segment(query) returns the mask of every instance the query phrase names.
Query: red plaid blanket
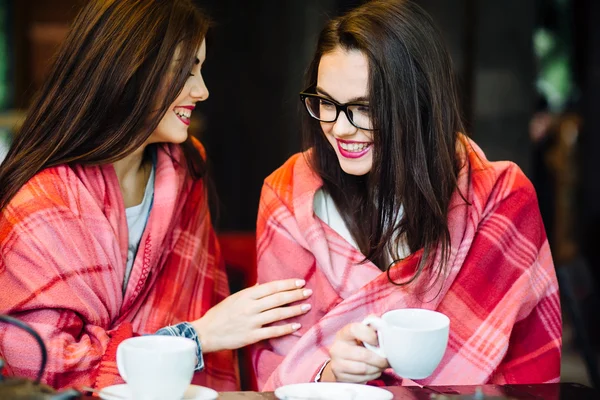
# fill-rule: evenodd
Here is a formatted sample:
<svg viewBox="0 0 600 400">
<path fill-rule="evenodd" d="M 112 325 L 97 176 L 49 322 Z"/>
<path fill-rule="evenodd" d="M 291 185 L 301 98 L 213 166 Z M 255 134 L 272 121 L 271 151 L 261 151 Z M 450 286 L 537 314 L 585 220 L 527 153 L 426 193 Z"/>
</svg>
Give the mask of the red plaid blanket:
<svg viewBox="0 0 600 400">
<path fill-rule="evenodd" d="M 468 149 L 460 152 L 464 164 L 458 179 L 458 187 L 471 205 L 467 205 L 457 192 L 451 202 L 448 220 L 451 237 L 451 254 L 446 277 L 424 295 L 418 293 L 429 282 L 403 287 L 392 286 L 384 272 L 371 263 L 359 264 L 364 256 L 313 214 L 313 197 L 322 184 L 305 159 L 311 154 L 295 155 L 265 180 L 262 192 L 257 225 L 258 283 L 293 277 L 304 278 L 314 293 L 309 300 L 312 304 L 312 311 L 297 319 L 303 327 L 293 335 L 261 343 L 253 348 L 253 358 L 260 389 L 270 390 L 284 384 L 311 381 L 328 356 L 327 348 L 332 342 L 336 332 L 348 323 L 360 321 L 370 314 L 380 315 L 391 309 L 410 307 L 433 309 L 446 314 L 451 320 L 449 344 L 442 362 L 432 376 L 417 383 L 422 385 L 555 382 L 559 380 L 561 349 L 561 313 L 556 276 L 534 189 L 529 181 L 515 164 L 508 162 L 489 162 L 475 144 L 461 136 L 461 143 Z M 391 269 L 392 280 L 401 281 L 413 272 L 421 256 L 420 250 Z M 387 370 L 381 378 L 388 384 L 415 384 Z"/>
<path fill-rule="evenodd" d="M 86 385 L 100 387 L 120 381 L 114 362 L 116 346 L 123 339 L 134 334 L 152 333 L 164 326 L 197 319 L 229 293 L 226 274 L 210 218 L 203 180 L 194 182 L 189 178 L 179 146 L 165 145 L 158 149 L 153 206 L 139 248 L 125 293 L 122 288 L 126 264 L 128 236 L 126 217 L 118 180 L 112 166 L 78 167 L 61 166 L 41 171 L 23 187 L 0 217 L 0 313 L 7 313 L 32 325 L 44 337 L 50 358 L 43 381 L 57 388 Z M 7 361 L 9 373 L 20 376 L 35 377 L 40 360 L 36 345 L 17 329 L 0 326 L 0 356 Z M 226 351 L 205 356 L 206 370 L 196 374 L 194 382 L 220 390 L 234 390 L 240 387 L 234 352 Z"/>
</svg>

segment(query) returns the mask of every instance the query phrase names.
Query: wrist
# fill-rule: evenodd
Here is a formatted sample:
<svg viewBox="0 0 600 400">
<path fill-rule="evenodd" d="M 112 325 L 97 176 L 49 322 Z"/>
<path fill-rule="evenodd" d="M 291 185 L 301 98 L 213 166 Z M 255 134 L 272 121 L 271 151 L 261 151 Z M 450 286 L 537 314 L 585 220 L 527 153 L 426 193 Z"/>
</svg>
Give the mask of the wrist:
<svg viewBox="0 0 600 400">
<path fill-rule="evenodd" d="M 329 361 L 321 373 L 321 374 L 319 382 L 337 382 L 337 378 L 335 376 L 331 367 L 331 362 Z"/>
<path fill-rule="evenodd" d="M 330 363 L 331 359 L 327 359 L 322 365 L 319 369 L 317 374 L 314 379 L 314 382 L 321 382 L 321 380 L 322 374 L 326 366 Z"/>
<path fill-rule="evenodd" d="M 214 352 L 218 350 L 214 346 L 209 329 L 207 327 L 203 318 L 201 318 L 191 323 L 194 328 L 198 336 L 198 339 L 200 343 L 202 350 L 203 354 Z"/>
</svg>

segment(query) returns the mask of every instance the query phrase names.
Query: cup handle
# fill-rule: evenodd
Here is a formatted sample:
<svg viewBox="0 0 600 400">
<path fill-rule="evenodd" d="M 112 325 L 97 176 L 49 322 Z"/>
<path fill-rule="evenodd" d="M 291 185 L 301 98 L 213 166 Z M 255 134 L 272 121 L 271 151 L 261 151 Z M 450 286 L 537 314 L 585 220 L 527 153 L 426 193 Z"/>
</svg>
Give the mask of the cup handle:
<svg viewBox="0 0 600 400">
<path fill-rule="evenodd" d="M 125 369 L 122 361 L 123 357 L 122 352 L 123 354 L 123 349 L 120 344 L 119 344 L 117 348 L 116 357 L 117 368 L 119 373 L 125 382 L 127 382 L 127 379 Z"/>
<path fill-rule="evenodd" d="M 380 333 L 382 329 L 388 325 L 384 320 L 379 317 L 375 316 L 369 316 L 362 321 L 363 325 L 372 326 L 377 332 L 378 336 L 379 346 L 374 346 L 367 343 L 362 343 L 366 348 L 383 358 L 387 358 L 383 351 L 382 346 L 381 348 L 382 342 L 382 337 Z"/>
</svg>

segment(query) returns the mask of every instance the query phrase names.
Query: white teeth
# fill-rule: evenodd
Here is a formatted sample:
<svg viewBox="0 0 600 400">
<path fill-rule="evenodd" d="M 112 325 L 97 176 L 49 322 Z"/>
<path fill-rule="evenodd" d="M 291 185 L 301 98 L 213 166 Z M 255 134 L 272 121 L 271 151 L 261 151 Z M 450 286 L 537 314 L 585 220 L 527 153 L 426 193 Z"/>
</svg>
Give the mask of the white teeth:
<svg viewBox="0 0 600 400">
<path fill-rule="evenodd" d="M 359 152 L 364 150 L 370 146 L 372 144 L 368 143 L 349 143 L 339 142 L 341 147 L 345 150 L 351 152 Z"/>
<path fill-rule="evenodd" d="M 191 116 L 191 110 L 185 109 L 180 109 L 182 108 L 174 110 L 174 111 L 177 115 L 183 118 L 189 119 Z"/>
</svg>

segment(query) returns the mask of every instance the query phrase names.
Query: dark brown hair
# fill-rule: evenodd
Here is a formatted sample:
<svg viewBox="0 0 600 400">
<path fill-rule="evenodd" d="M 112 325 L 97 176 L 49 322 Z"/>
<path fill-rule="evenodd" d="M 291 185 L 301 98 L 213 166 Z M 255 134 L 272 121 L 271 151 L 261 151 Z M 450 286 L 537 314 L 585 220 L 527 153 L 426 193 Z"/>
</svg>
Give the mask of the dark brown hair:
<svg viewBox="0 0 600 400">
<path fill-rule="evenodd" d="M 324 181 L 324 188 L 332 197 L 358 246 L 367 259 L 389 274 L 388 255 L 398 258 L 396 237 L 405 241 L 412 254 L 420 249 L 424 250 L 417 270 L 412 278 L 399 284 L 412 283 L 425 269 L 440 276 L 449 257 L 450 239 L 447 218 L 450 199 L 457 186 L 458 163 L 456 153 L 458 132 L 464 132 L 450 56 L 432 20 L 423 9 L 410 1 L 398 0 L 373 0 L 328 23 L 320 34 L 316 52 L 307 72 L 307 87 L 316 84 L 321 56 L 340 48 L 346 51 L 359 50 L 369 60 L 369 102 L 374 129 L 373 168 L 366 176 L 352 176 L 343 172 L 336 155 L 317 122 L 306 114 L 305 127 L 305 147 L 313 149 L 310 159 L 311 165 Z M 441 249 L 441 266 L 432 266 L 439 245 Z"/>
<path fill-rule="evenodd" d="M 182 89 L 196 61 L 196 55 L 209 26 L 209 20 L 188 0 L 90 0 L 78 15 L 57 56 L 48 78 L 32 104 L 22 127 L 15 139 L 4 162 L 0 166 L 0 211 L 4 208 L 21 187 L 38 172 L 46 168 L 62 164 L 94 165 L 114 162 L 137 150 L 152 133 Z M 205 164 L 189 138 L 182 145 L 189 172 L 195 180 L 205 173 Z M 177 48 L 179 56 L 174 60 Z"/>
</svg>

